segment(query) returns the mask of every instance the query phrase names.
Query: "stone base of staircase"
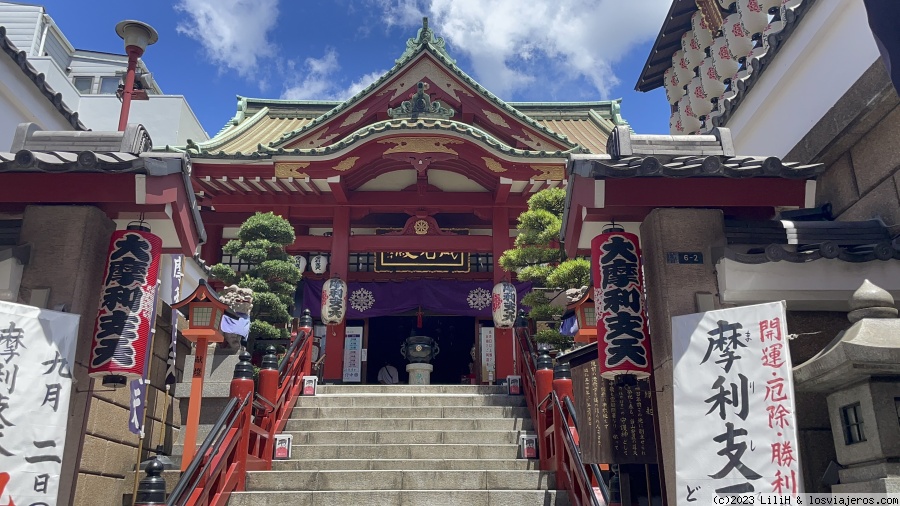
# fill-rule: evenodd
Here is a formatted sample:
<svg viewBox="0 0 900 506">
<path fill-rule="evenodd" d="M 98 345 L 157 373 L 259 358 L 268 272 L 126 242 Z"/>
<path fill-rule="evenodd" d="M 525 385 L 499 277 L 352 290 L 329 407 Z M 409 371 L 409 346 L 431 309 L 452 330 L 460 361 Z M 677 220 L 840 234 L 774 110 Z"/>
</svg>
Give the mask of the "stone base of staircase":
<svg viewBox="0 0 900 506">
<path fill-rule="evenodd" d="M 507 396 L 505 387 L 456 385 L 405 386 L 401 385 L 320 385 L 318 396 L 300 398 L 285 431 L 293 436 L 292 459 L 274 462 L 272 471 L 248 472 L 247 491 L 233 494 L 229 504 L 233 506 L 417 505 L 430 506 L 569 505 L 567 493 L 557 490 L 553 474 L 538 470 L 537 460 L 519 459 L 519 436 L 534 429 L 522 396 Z"/>
</svg>

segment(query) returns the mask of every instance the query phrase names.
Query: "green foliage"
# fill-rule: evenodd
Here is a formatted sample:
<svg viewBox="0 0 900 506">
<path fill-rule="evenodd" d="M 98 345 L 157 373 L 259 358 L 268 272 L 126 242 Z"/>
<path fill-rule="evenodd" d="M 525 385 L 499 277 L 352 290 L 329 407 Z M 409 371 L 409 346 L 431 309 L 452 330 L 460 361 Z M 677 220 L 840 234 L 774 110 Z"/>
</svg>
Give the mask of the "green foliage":
<svg viewBox="0 0 900 506">
<path fill-rule="evenodd" d="M 570 336 L 564 335 L 557 330 L 553 329 L 543 329 L 536 332 L 533 337 L 536 342 L 543 343 L 547 343 L 558 349 L 565 349 L 571 344 L 572 340 Z"/>
<path fill-rule="evenodd" d="M 287 328 L 296 285 L 303 275 L 283 248 L 295 241 L 295 233 L 292 225 L 283 218 L 269 212 L 256 214 L 246 220 L 238 232 L 238 239 L 229 241 L 223 248 L 224 253 L 234 256 L 253 265 L 246 272 L 238 273 L 225 264 L 212 266 L 211 275 L 227 284 L 236 283 L 240 286 L 254 290 L 254 303 L 251 315 L 250 341 L 277 339 L 286 339 L 290 336 Z"/>
<path fill-rule="evenodd" d="M 590 279 L 590 262 L 584 259 L 567 259 L 564 249 L 560 243 L 560 235 L 565 204 L 565 190 L 561 188 L 543 189 L 528 200 L 528 209 L 518 217 L 518 233 L 513 248 L 504 252 L 498 262 L 505 271 L 517 273 L 518 279 L 533 282 L 536 288 L 556 288 L 560 289 L 579 288 L 588 284 Z M 536 320 L 556 320 L 562 316 L 565 308 L 552 306 L 542 292 L 533 291 L 522 298 L 522 304 L 531 307 L 529 317 Z M 536 340 L 561 346 L 569 342 L 569 338 L 560 334 L 558 330 L 543 330 L 538 333 L 543 338 Z"/>
</svg>

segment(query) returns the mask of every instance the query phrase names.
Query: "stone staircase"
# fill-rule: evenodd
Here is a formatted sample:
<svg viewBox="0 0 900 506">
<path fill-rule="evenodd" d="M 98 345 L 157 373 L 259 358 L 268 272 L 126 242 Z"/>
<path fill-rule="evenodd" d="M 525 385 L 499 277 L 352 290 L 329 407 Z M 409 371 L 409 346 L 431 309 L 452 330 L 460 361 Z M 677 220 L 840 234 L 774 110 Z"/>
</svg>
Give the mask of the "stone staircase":
<svg viewBox="0 0 900 506">
<path fill-rule="evenodd" d="M 300 398 L 286 429 L 293 437 L 292 460 L 274 461 L 273 471 L 248 472 L 247 491 L 233 494 L 229 504 L 233 506 L 417 505 L 430 506 L 458 505 L 473 506 L 569 505 L 566 491 L 556 491 L 553 473 L 538 471 L 538 461 L 518 458 L 519 434 L 535 431 L 522 396 L 507 396 L 505 387 L 450 385 L 438 386 L 320 385 L 317 396 Z"/>
</svg>

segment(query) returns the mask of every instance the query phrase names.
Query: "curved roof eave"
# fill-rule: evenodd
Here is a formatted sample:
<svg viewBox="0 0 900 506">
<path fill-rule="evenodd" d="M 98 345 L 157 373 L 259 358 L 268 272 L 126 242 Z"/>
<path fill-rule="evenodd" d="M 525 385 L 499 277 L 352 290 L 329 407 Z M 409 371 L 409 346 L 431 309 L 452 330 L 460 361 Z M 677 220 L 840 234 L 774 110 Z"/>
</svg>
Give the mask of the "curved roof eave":
<svg viewBox="0 0 900 506">
<path fill-rule="evenodd" d="M 488 133 L 470 125 L 450 120 L 426 120 L 422 119 L 412 122 L 405 119 L 391 119 L 363 127 L 334 144 L 318 148 L 300 148 L 294 149 L 274 148 L 258 145 L 258 151 L 246 154 L 204 151 L 193 156 L 208 159 L 236 159 L 255 160 L 288 155 L 301 156 L 326 157 L 348 150 L 363 141 L 374 136 L 388 132 L 403 133 L 403 132 L 418 133 L 425 131 L 444 131 L 455 135 L 468 137 L 486 146 L 507 156 L 527 158 L 562 158 L 585 151 L 581 146 L 577 145 L 568 150 L 546 151 L 537 151 L 516 149 L 499 141 Z"/>
</svg>

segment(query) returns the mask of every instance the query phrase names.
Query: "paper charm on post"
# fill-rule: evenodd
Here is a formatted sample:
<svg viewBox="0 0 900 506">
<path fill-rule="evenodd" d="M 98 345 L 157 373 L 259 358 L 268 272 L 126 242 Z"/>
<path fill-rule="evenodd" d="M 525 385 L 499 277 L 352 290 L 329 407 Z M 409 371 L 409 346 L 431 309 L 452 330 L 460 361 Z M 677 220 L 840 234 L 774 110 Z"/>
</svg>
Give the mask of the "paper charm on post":
<svg viewBox="0 0 900 506">
<path fill-rule="evenodd" d="M 110 243 L 100 300 L 100 307 L 96 322 L 88 373 L 92 378 L 103 378 L 103 386 L 124 387 L 130 379 L 137 379 L 143 376 L 151 329 L 154 324 L 151 320 L 162 245 L 162 240 L 143 226 L 129 226 L 127 230 L 121 230 L 113 233 Z"/>
<path fill-rule="evenodd" d="M 594 289 L 595 313 L 597 317 L 598 363 L 601 377 L 611 379 L 622 374 L 629 374 L 641 379 L 649 377 L 652 370 L 643 294 L 640 250 L 637 236 L 620 230 L 601 234 L 591 241 L 591 261 Z"/>
<path fill-rule="evenodd" d="M 517 303 L 517 295 L 515 286 L 511 283 L 505 281 L 494 285 L 492 292 L 492 314 L 495 328 L 509 329 L 513 327 L 516 319 Z"/>
<path fill-rule="evenodd" d="M 322 299 L 321 318 L 323 323 L 327 325 L 338 325 L 342 323 L 346 312 L 347 300 L 347 286 L 345 282 L 337 277 L 333 277 L 324 283 L 322 291 Z"/>
</svg>

